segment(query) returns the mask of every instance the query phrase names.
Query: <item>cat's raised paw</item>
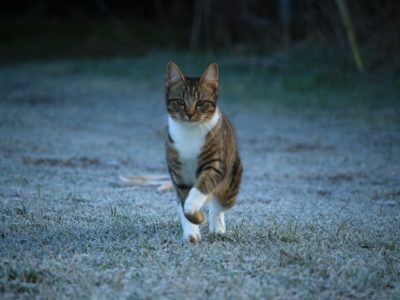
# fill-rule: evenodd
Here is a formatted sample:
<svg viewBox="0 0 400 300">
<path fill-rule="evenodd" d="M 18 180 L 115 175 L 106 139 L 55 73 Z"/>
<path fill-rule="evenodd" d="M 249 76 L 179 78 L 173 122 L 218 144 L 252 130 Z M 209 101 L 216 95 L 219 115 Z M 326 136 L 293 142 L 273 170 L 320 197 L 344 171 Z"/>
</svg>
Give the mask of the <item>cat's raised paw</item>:
<svg viewBox="0 0 400 300">
<path fill-rule="evenodd" d="M 186 214 L 185 212 L 185 217 L 192 223 L 198 225 L 203 224 L 205 222 L 205 218 L 204 214 L 200 211 L 198 211 L 192 214 Z"/>
<path fill-rule="evenodd" d="M 184 213 L 187 215 L 193 215 L 197 214 L 205 203 L 207 199 L 207 195 L 204 194 L 196 188 L 192 188 L 190 191 L 184 204 Z"/>
</svg>

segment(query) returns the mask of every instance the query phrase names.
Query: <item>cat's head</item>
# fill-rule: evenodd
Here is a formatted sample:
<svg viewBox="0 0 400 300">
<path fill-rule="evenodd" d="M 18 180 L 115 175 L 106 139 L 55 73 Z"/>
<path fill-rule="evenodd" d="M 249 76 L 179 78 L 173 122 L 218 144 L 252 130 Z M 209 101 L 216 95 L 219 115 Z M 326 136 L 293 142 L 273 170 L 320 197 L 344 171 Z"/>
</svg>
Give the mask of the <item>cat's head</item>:
<svg viewBox="0 0 400 300">
<path fill-rule="evenodd" d="M 167 66 L 166 83 L 166 93 L 167 111 L 174 120 L 187 123 L 204 123 L 209 121 L 213 116 L 217 108 L 218 88 L 218 66 L 214 63 L 210 64 L 204 72 L 201 77 L 188 77 L 184 75 L 175 63 L 169 62 Z"/>
</svg>

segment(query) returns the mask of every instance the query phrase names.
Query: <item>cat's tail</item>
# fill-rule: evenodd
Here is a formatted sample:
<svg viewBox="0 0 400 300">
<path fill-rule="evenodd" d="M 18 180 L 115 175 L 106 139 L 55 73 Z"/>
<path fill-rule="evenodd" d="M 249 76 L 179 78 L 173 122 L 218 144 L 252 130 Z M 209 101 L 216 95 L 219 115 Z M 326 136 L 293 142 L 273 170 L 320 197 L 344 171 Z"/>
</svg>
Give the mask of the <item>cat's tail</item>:
<svg viewBox="0 0 400 300">
<path fill-rule="evenodd" d="M 128 186 L 152 186 L 157 187 L 157 191 L 164 192 L 169 190 L 173 190 L 173 185 L 168 175 L 144 175 L 124 176 L 120 175 L 119 178 L 119 182 L 121 185 Z"/>
</svg>

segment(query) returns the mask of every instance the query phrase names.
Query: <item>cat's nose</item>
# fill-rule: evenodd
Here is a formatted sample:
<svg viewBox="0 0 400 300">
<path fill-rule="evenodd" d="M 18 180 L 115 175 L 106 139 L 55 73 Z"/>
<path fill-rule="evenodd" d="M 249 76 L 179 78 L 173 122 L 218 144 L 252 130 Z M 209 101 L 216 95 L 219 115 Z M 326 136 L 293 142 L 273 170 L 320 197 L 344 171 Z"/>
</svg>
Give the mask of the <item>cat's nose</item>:
<svg viewBox="0 0 400 300">
<path fill-rule="evenodd" d="M 194 116 L 195 112 L 194 110 L 192 111 L 186 111 L 186 114 L 190 120 L 193 116 Z"/>
</svg>

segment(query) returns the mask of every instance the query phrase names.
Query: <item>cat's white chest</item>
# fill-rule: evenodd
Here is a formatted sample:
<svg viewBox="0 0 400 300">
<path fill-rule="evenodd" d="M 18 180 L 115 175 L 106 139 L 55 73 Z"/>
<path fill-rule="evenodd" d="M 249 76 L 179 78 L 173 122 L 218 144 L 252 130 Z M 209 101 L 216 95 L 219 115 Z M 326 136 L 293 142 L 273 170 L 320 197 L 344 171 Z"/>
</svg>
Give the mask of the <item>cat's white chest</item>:
<svg viewBox="0 0 400 300">
<path fill-rule="evenodd" d="M 185 183 L 189 185 L 194 185 L 196 181 L 196 173 L 198 166 L 197 160 L 203 146 L 208 133 L 217 123 L 219 119 L 219 113 L 217 110 L 212 118 L 208 123 L 202 124 L 185 124 L 177 122 L 169 116 L 168 123 L 168 131 L 174 143 L 174 147 L 178 152 L 181 165 L 181 176 Z"/>
</svg>

